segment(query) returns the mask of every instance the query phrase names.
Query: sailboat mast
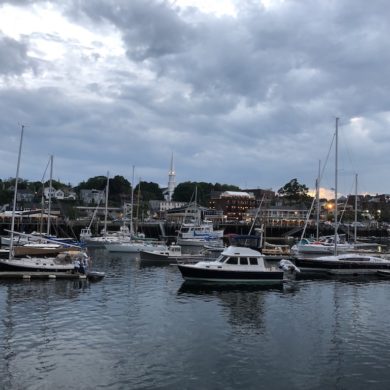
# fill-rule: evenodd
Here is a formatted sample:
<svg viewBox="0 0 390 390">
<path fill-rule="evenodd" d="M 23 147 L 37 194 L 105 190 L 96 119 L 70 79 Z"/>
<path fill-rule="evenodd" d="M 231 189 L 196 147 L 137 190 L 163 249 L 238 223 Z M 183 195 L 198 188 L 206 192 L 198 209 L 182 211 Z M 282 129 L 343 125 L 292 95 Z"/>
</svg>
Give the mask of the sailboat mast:
<svg viewBox="0 0 390 390">
<path fill-rule="evenodd" d="M 12 216 L 11 229 L 10 245 L 9 252 L 9 259 L 11 259 L 12 258 L 13 246 L 14 230 L 15 222 L 15 214 L 17 195 L 17 191 L 19 175 L 20 162 L 21 158 L 22 145 L 24 130 L 24 125 L 22 125 L 21 128 L 21 134 L 19 147 L 18 158 L 16 174 L 15 183 L 14 193 L 13 206 Z"/>
<path fill-rule="evenodd" d="M 357 239 L 357 202 L 358 184 L 358 174 L 355 174 L 355 202 L 354 209 L 355 215 L 354 222 L 355 220 L 354 229 L 354 242 L 356 245 Z"/>
<path fill-rule="evenodd" d="M 131 192 L 131 206 L 130 223 L 130 233 L 132 234 L 134 233 L 133 224 L 133 214 L 134 196 L 134 175 L 135 167 L 133 164 L 132 169 L 132 175 Z"/>
<path fill-rule="evenodd" d="M 316 199 L 317 209 L 316 228 L 316 239 L 318 242 L 319 238 L 319 231 L 320 211 L 320 193 L 319 195 L 320 190 L 320 186 L 321 166 L 321 160 L 319 160 L 318 175 L 316 183 Z"/>
<path fill-rule="evenodd" d="M 105 198 L 105 211 L 104 228 L 104 236 L 108 235 L 107 234 L 107 224 L 108 206 L 108 202 L 109 184 L 109 172 L 107 172 L 107 178 Z"/>
<path fill-rule="evenodd" d="M 137 199 L 136 217 L 136 226 L 135 231 L 138 232 L 139 215 L 140 201 L 140 194 L 141 196 L 140 190 L 141 182 L 141 178 L 140 176 L 138 184 Z"/>
<path fill-rule="evenodd" d="M 337 203 L 338 191 L 338 124 L 339 118 L 336 117 L 335 136 L 335 198 L 334 219 L 335 223 L 334 244 L 334 254 L 337 255 L 337 242 L 338 220 L 338 207 Z"/>
<path fill-rule="evenodd" d="M 50 172 L 49 191 L 49 197 L 48 208 L 47 227 L 47 235 L 50 235 L 50 231 L 51 215 L 51 208 L 52 190 L 52 184 L 53 166 L 53 155 L 51 155 L 50 158 Z"/>
</svg>

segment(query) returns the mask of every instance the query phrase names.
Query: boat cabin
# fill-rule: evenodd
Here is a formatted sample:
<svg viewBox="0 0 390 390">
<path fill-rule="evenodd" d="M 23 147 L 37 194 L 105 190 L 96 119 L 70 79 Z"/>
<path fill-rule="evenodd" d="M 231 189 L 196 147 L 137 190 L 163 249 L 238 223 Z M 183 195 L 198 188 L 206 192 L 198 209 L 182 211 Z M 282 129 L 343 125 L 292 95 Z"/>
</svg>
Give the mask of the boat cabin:
<svg viewBox="0 0 390 390">
<path fill-rule="evenodd" d="M 213 263 L 220 267 L 236 267 L 240 268 L 244 267 L 249 270 L 253 267 L 262 268 L 268 268 L 265 263 L 263 255 L 259 252 L 255 250 L 245 247 L 238 247 L 230 246 L 223 251 L 220 255 Z"/>
<path fill-rule="evenodd" d="M 263 262 L 263 258 L 251 257 L 241 257 L 229 256 L 221 255 L 216 261 L 223 263 L 235 265 L 257 265 L 262 262 Z"/>
</svg>

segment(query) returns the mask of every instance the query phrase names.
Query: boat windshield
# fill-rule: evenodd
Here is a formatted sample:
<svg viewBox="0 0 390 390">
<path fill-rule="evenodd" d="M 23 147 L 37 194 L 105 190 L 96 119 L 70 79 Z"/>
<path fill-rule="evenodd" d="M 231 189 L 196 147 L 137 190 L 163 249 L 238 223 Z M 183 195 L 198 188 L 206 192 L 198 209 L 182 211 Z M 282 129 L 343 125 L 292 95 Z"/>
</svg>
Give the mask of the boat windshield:
<svg viewBox="0 0 390 390">
<path fill-rule="evenodd" d="M 224 263 L 228 257 L 223 255 L 222 255 L 216 260 L 219 262 Z"/>
<path fill-rule="evenodd" d="M 238 258 L 236 257 L 230 257 L 226 262 L 226 264 L 232 264 L 237 265 L 238 263 Z"/>
</svg>

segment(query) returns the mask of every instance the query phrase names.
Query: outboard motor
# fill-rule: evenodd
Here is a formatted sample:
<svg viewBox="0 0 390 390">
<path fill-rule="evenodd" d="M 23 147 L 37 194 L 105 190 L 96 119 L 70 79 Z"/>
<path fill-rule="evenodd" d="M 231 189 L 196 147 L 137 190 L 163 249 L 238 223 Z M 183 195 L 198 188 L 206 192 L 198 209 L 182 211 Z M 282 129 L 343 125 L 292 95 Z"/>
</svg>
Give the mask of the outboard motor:
<svg viewBox="0 0 390 390">
<path fill-rule="evenodd" d="M 285 259 L 281 259 L 283 260 L 280 260 L 278 267 L 284 271 L 284 274 L 287 279 L 294 279 L 297 273 L 300 273 L 300 269 L 293 264 L 290 260 Z"/>
</svg>

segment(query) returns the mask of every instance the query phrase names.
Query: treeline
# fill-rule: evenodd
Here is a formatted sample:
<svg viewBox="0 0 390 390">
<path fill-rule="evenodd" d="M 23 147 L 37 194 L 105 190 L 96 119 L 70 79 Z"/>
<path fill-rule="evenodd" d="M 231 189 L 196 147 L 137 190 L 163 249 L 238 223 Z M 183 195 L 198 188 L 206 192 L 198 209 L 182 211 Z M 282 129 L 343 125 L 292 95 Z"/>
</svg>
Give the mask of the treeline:
<svg viewBox="0 0 390 390">
<path fill-rule="evenodd" d="M 199 205 L 207 206 L 212 192 L 217 191 L 240 191 L 239 187 L 232 185 L 216 183 L 196 182 L 186 181 L 188 182 L 179 183 L 175 189 L 173 196 L 173 201 L 187 202 L 194 201 L 196 192 L 197 201 Z M 124 201 L 128 201 L 131 199 L 132 191 L 131 183 L 123 176 L 117 175 L 109 179 L 109 203 L 113 205 L 119 205 Z M 105 190 L 107 183 L 107 176 L 96 176 L 80 183 L 74 187 L 69 184 L 63 183 L 52 179 L 52 187 L 58 190 L 60 189 L 66 192 L 73 191 L 79 196 L 81 190 L 85 189 L 93 190 Z M 151 200 L 164 200 L 163 189 L 156 183 L 152 182 L 140 181 L 134 188 L 134 198 L 143 202 L 147 202 Z M 49 181 L 41 182 L 37 181 L 33 182 L 19 178 L 18 185 L 18 191 L 25 190 L 31 191 L 34 195 L 35 201 L 40 201 L 44 188 L 49 187 Z M 0 180 L 0 204 L 11 203 L 15 184 L 15 179 L 10 178 L 6 180 Z"/>
</svg>

